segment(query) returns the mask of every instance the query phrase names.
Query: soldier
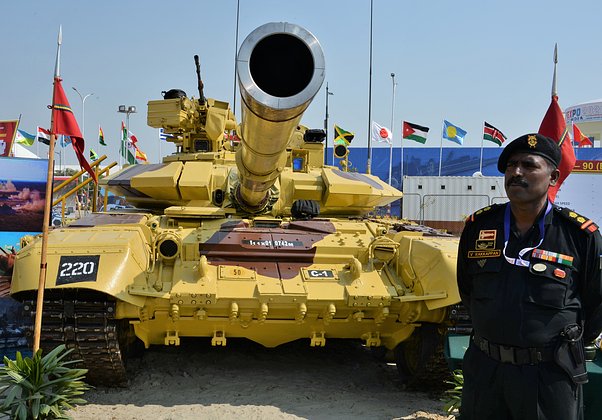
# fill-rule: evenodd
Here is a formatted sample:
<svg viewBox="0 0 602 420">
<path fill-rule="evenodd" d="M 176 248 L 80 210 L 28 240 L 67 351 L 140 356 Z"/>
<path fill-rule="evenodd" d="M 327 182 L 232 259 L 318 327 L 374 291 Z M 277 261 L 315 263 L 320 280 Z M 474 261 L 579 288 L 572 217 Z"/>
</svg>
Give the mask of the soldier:
<svg viewBox="0 0 602 420">
<path fill-rule="evenodd" d="M 554 141 L 539 134 L 529 134 L 517 138 L 504 149 L 498 160 L 498 170 L 503 173 L 509 203 L 487 207 L 468 217 L 459 245 L 457 279 L 462 300 L 472 319 L 474 331 L 463 363 L 464 383 L 460 419 L 578 419 L 583 417 L 582 383 L 587 382 L 583 344 L 592 342 L 602 330 L 602 238 L 594 222 L 568 209 L 557 207 L 548 200 L 548 188 L 556 184 L 559 176 L 560 149 Z"/>
</svg>

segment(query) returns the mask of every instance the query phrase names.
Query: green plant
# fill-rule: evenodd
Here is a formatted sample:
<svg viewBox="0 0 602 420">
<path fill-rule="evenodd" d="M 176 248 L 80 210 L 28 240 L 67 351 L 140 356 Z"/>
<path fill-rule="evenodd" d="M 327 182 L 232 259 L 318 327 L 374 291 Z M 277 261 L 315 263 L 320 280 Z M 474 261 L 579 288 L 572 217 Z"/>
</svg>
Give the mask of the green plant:
<svg viewBox="0 0 602 420">
<path fill-rule="evenodd" d="M 74 407 L 72 404 L 82 404 L 87 402 L 79 397 L 90 387 L 82 381 L 88 370 L 72 368 L 68 366 L 78 361 L 67 361 L 66 356 L 73 350 L 65 350 L 65 345 L 61 345 L 42 357 L 42 350 L 38 350 L 31 358 L 27 357 L 23 358 L 19 351 L 14 361 L 4 356 L 4 366 L 0 367 L 0 413 L 7 414 L 13 419 L 25 420 L 34 419 L 63 419 L 68 418 L 63 412 Z"/>
<path fill-rule="evenodd" d="M 453 388 L 449 389 L 444 392 L 445 398 L 441 401 L 445 401 L 444 409 L 449 415 L 454 411 L 460 408 L 461 404 L 462 391 L 463 387 L 463 374 L 462 370 L 458 369 L 452 372 L 452 379 L 444 382 L 453 386 Z"/>
</svg>

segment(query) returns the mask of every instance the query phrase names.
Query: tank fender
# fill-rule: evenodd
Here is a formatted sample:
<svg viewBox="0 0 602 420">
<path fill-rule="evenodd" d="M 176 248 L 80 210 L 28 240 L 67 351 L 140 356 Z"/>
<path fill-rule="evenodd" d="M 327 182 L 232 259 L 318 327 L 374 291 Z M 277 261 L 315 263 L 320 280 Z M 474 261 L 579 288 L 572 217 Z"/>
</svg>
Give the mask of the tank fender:
<svg viewBox="0 0 602 420">
<path fill-rule="evenodd" d="M 46 289 L 86 289 L 101 292 L 137 306 L 143 306 L 145 297 L 130 295 L 127 290 L 134 284 L 145 285 L 151 256 L 148 232 L 146 225 L 121 227 L 107 226 L 90 228 L 62 229 L 52 231 L 48 238 Z M 11 294 L 37 290 L 40 272 L 41 245 L 42 241 L 39 236 L 18 254 L 11 284 Z"/>
<path fill-rule="evenodd" d="M 418 295 L 428 296 L 443 293 L 446 297 L 435 299 L 426 299 L 425 304 L 430 311 L 460 302 L 459 292 L 455 281 L 458 239 L 451 237 L 432 237 L 401 232 L 394 238 L 400 245 L 397 257 L 397 274 L 401 277 L 404 284 Z"/>
</svg>

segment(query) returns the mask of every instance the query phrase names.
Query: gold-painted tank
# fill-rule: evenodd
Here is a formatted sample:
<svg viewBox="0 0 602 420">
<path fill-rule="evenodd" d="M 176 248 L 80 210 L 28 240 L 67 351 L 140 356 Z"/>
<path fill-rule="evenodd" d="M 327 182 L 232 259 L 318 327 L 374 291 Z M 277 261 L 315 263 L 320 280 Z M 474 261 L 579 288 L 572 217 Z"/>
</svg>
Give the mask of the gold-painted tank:
<svg viewBox="0 0 602 420">
<path fill-rule="evenodd" d="M 126 383 L 125 360 L 137 346 L 178 345 L 183 337 L 210 337 L 212 345 L 225 347 L 230 337 L 245 337 L 269 347 L 304 338 L 310 346 L 326 346 L 330 338 L 359 339 L 368 347 L 393 349 L 400 372 L 405 379 L 426 374 L 448 324 L 448 308 L 460 301 L 455 283 L 456 239 L 414 224 L 368 217 L 376 206 L 384 206 L 401 198 L 402 193 L 372 175 L 343 171 L 324 164 L 324 132 L 299 125 L 303 114 L 324 81 L 325 64 L 321 45 L 309 31 L 291 23 L 269 23 L 258 28 L 245 39 L 237 57 L 237 71 L 242 100 L 242 119 L 238 125 L 228 103 L 204 97 L 198 62 L 199 99 L 175 89 L 148 103 L 148 125 L 163 129 L 178 150 L 158 164 L 132 165 L 100 182 L 138 208 L 132 213 L 95 213 L 67 227 L 56 228 L 49 234 L 42 340 L 43 350 L 65 342 L 89 370 L 90 381 L 112 385 Z M 41 242 L 39 238 L 24 246 L 16 257 L 11 292 L 33 315 L 38 282 Z"/>
</svg>

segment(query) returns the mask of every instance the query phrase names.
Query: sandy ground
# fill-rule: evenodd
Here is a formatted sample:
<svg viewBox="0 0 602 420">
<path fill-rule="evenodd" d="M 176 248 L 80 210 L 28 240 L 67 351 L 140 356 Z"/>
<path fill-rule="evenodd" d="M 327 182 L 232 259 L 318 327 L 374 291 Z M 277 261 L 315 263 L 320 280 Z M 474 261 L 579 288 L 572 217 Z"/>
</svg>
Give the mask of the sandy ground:
<svg viewBox="0 0 602 420">
<path fill-rule="evenodd" d="M 377 360 L 356 342 L 330 340 L 325 348 L 310 348 L 306 342 L 295 342 L 273 349 L 266 349 L 249 341 L 229 339 L 226 348 L 212 348 L 207 340 L 191 340 L 176 348 L 154 347 L 145 351 L 143 357 L 130 363 L 131 376 L 130 387 L 126 389 L 96 388 L 85 394 L 88 405 L 78 406 L 68 414 L 77 420 L 90 419 L 143 419 L 147 420 L 204 419 L 425 419 L 441 420 L 452 418 L 445 415 L 439 396 L 404 390 L 398 380 L 395 366 Z"/>
</svg>

